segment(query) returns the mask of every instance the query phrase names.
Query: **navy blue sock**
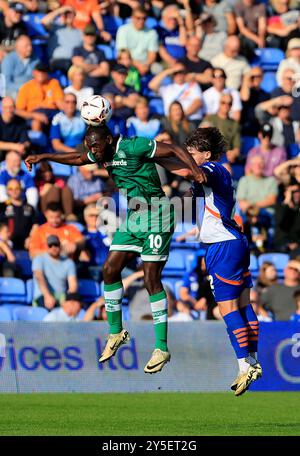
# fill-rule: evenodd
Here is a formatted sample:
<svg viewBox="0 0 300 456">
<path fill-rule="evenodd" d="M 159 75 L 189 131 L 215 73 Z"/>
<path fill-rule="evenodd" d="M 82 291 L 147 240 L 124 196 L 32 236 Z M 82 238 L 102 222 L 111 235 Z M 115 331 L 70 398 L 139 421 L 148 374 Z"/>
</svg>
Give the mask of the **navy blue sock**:
<svg viewBox="0 0 300 456">
<path fill-rule="evenodd" d="M 251 304 L 249 304 L 249 305 L 240 309 L 240 312 L 243 320 L 248 330 L 249 352 L 257 352 L 258 346 L 259 324 L 257 317 L 255 313 Z"/>
<path fill-rule="evenodd" d="M 230 313 L 223 317 L 226 325 L 228 334 L 233 348 L 235 352 L 237 359 L 243 358 L 247 358 L 249 356 L 248 341 L 248 332 L 247 328 L 239 311 L 237 310 Z"/>
</svg>

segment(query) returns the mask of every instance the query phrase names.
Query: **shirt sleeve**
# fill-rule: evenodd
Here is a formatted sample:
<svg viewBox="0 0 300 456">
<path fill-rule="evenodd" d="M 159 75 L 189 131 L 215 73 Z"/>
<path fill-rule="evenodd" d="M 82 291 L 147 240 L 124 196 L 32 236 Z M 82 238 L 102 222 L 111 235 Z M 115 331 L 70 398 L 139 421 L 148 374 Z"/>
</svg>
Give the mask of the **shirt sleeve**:
<svg viewBox="0 0 300 456">
<path fill-rule="evenodd" d="M 75 276 L 76 278 L 76 269 L 74 261 L 73 262 L 70 258 L 68 261 L 67 274 L 68 277 L 73 277 Z"/>
<path fill-rule="evenodd" d="M 34 272 L 38 270 L 41 271 L 43 271 L 43 260 L 41 255 L 39 255 L 35 257 L 32 262 L 32 271 Z"/>
<path fill-rule="evenodd" d="M 159 48 L 159 42 L 158 35 L 155 29 L 151 31 L 151 36 L 149 41 L 148 50 L 150 52 L 157 52 Z"/>
<path fill-rule="evenodd" d="M 57 116 L 54 116 L 53 120 L 52 121 L 50 132 L 50 140 L 57 139 L 61 140 L 62 139 L 60 127 L 59 122 Z"/>
<path fill-rule="evenodd" d="M 237 191 L 237 195 L 236 193 L 237 199 L 238 200 L 242 200 L 247 199 L 247 187 L 246 182 L 247 184 L 246 178 L 245 176 L 241 178 L 238 184 Z"/>
<path fill-rule="evenodd" d="M 26 110 L 27 106 L 27 94 L 26 96 L 27 91 L 26 86 L 24 86 L 24 85 L 20 87 L 16 101 L 16 108 L 22 110 Z"/>
<path fill-rule="evenodd" d="M 268 189 L 269 189 L 269 194 L 277 196 L 278 194 L 278 186 L 275 178 L 271 177 L 270 177 Z"/>
<path fill-rule="evenodd" d="M 152 140 L 144 137 L 137 137 L 132 140 L 134 141 L 133 148 L 133 154 L 136 156 L 140 157 L 153 158 L 155 154 L 157 146 L 156 140 Z"/>
<path fill-rule="evenodd" d="M 93 153 L 90 151 L 88 151 L 87 155 L 87 159 L 88 158 L 90 162 L 95 163 L 97 162 L 95 157 Z"/>
</svg>

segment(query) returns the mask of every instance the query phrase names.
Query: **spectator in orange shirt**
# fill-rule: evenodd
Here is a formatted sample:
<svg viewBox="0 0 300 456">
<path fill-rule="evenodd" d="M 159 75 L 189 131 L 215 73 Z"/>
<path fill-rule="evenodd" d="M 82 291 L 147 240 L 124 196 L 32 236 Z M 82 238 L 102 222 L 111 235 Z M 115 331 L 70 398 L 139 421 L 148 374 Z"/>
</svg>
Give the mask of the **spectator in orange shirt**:
<svg viewBox="0 0 300 456">
<path fill-rule="evenodd" d="M 17 114 L 25 119 L 36 120 L 44 124 L 48 124 L 50 119 L 60 110 L 63 108 L 63 102 L 64 96 L 63 91 L 58 81 L 49 77 L 47 64 L 42 63 L 37 63 L 33 72 L 33 79 L 27 82 L 20 87 L 16 102 Z"/>
<path fill-rule="evenodd" d="M 94 22 L 99 32 L 100 37 L 105 41 L 109 42 L 112 38 L 110 34 L 104 30 L 104 25 L 102 17 L 100 13 L 100 9 L 98 0 L 64 0 L 60 3 L 63 5 L 72 7 L 76 12 L 76 15 L 73 24 L 75 28 L 82 30 L 88 25 Z"/>
<path fill-rule="evenodd" d="M 81 250 L 84 244 L 84 237 L 76 227 L 64 223 L 62 216 L 62 211 L 59 205 L 55 203 L 49 203 L 45 212 L 45 215 L 47 222 L 35 229 L 30 237 L 29 246 L 29 253 L 32 259 L 33 258 L 47 251 L 47 238 L 51 235 L 57 236 L 60 240 L 62 248 L 62 252 L 66 255 L 72 257 Z"/>
</svg>

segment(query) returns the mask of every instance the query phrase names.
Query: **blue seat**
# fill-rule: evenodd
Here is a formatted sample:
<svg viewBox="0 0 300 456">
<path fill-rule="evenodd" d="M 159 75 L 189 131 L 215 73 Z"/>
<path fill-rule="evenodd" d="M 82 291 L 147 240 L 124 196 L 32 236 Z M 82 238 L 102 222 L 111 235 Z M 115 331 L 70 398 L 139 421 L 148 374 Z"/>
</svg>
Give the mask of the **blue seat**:
<svg viewBox="0 0 300 456">
<path fill-rule="evenodd" d="M 165 277 L 169 276 L 174 277 L 182 277 L 182 275 L 184 275 L 186 271 L 185 256 L 180 253 L 183 251 L 173 250 L 175 251 L 170 251 L 169 259 L 168 260 L 163 271 L 163 276 Z"/>
<path fill-rule="evenodd" d="M 99 298 L 101 294 L 100 292 L 100 288 L 99 284 L 95 281 L 88 279 L 80 279 L 79 282 L 78 291 L 82 298 L 83 302 L 88 303 L 94 302 L 95 301 Z"/>
<path fill-rule="evenodd" d="M 292 159 L 293 158 L 297 157 L 299 155 L 300 151 L 299 145 L 296 143 L 294 144 L 290 144 L 287 151 L 288 153 L 288 157 Z"/>
<path fill-rule="evenodd" d="M 14 303 L 26 303 L 26 292 L 25 283 L 21 279 L 8 277 L 6 278 L 0 278 L 0 302 L 3 303 L 13 302 Z"/>
<path fill-rule="evenodd" d="M 183 285 L 183 281 L 181 280 L 180 280 L 175 283 L 175 296 L 178 301 L 180 298 L 180 289 Z"/>
<path fill-rule="evenodd" d="M 16 321 L 28 321 L 26 322 L 35 321 L 43 321 L 44 317 L 48 314 L 48 310 L 44 308 L 40 307 L 31 307 L 27 306 L 29 307 L 23 307 L 15 308 L 13 312 L 13 320 Z"/>
<path fill-rule="evenodd" d="M 29 255 L 28 251 L 23 250 L 21 251 L 14 251 L 14 252 L 16 259 L 16 264 L 20 266 L 22 273 L 22 277 L 27 278 L 25 279 L 32 277 L 32 262 L 29 256 Z"/>
<path fill-rule="evenodd" d="M 22 308 L 25 306 L 21 305 L 12 303 L 3 303 L 5 304 L 1 304 L 0 308 L 2 309 L 6 309 L 10 316 L 10 320 L 13 321 L 13 313 L 16 308 Z"/>
<path fill-rule="evenodd" d="M 249 150 L 258 145 L 259 145 L 259 141 L 257 137 L 247 136 L 243 136 L 242 139 L 241 154 L 245 156 L 249 151 Z"/>
<path fill-rule="evenodd" d="M 289 255 L 284 253 L 264 253 L 266 254 L 261 254 L 258 258 L 258 264 L 260 268 L 264 262 L 269 262 L 273 263 L 280 277 L 281 276 L 283 275 L 283 271 L 287 264 L 289 260 Z"/>
<path fill-rule="evenodd" d="M 167 288 L 175 295 L 175 283 L 177 279 L 167 278 L 162 280 L 163 286 Z"/>
<path fill-rule="evenodd" d="M 58 177 L 62 177 L 67 178 L 71 176 L 73 172 L 72 167 L 72 166 L 58 163 L 51 161 L 50 162 L 54 175 Z"/>
<path fill-rule="evenodd" d="M 8 309 L 4 307 L 0 306 L 0 321 L 3 322 L 12 321 L 11 315 Z"/>
<path fill-rule="evenodd" d="M 114 54 L 116 53 L 115 48 L 111 47 L 113 46 L 102 44 L 98 45 L 97 44 L 97 49 L 98 49 L 104 52 L 105 56 L 105 57 L 107 60 L 111 60 L 115 59 L 116 55 Z"/>
<path fill-rule="evenodd" d="M 257 49 L 255 50 L 256 58 L 255 57 L 251 65 L 257 65 L 261 67 L 264 71 L 277 71 L 279 65 L 282 60 L 285 59 L 285 53 L 281 50 L 277 48 L 260 48 L 262 49 Z"/>
<path fill-rule="evenodd" d="M 31 305 L 33 300 L 33 298 L 34 284 L 33 279 L 30 279 L 26 281 L 26 302 Z"/>
<path fill-rule="evenodd" d="M 45 38 L 49 36 L 47 31 L 43 25 L 41 24 L 41 20 L 45 15 L 41 13 L 31 13 L 23 16 L 23 20 L 25 23 L 28 33 L 31 38 L 34 37 L 45 37 Z"/>
<path fill-rule="evenodd" d="M 150 114 L 154 114 L 162 116 L 164 115 L 164 106 L 163 101 L 162 99 L 157 97 L 158 98 L 152 98 L 149 103 Z"/>
<path fill-rule="evenodd" d="M 265 73 L 264 71 L 263 79 L 261 84 L 261 88 L 267 92 L 270 93 L 277 87 L 276 72 L 266 71 Z"/>
<path fill-rule="evenodd" d="M 115 37 L 118 29 L 122 24 L 123 26 L 123 19 L 119 17 L 107 15 L 103 15 L 102 17 L 105 31 L 106 31 L 111 34 L 114 39 Z"/>
</svg>

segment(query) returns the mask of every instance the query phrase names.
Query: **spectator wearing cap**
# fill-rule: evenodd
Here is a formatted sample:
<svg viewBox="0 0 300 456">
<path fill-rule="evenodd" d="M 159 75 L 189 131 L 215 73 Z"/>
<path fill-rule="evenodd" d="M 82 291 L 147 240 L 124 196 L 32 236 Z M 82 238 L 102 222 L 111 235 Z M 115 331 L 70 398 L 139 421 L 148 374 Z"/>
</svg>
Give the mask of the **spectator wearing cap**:
<svg viewBox="0 0 300 456">
<path fill-rule="evenodd" d="M 234 14 L 230 2 L 223 0 L 219 1 L 213 0 L 204 0 L 202 8 L 202 12 L 212 15 L 216 23 L 216 31 L 220 32 L 224 32 L 230 35 L 236 33 L 236 27 Z"/>
<path fill-rule="evenodd" d="M 195 22 L 195 30 L 196 36 L 200 39 L 201 43 L 201 49 L 199 53 L 199 57 L 209 62 L 217 55 L 223 51 L 223 46 L 225 41 L 227 37 L 227 33 L 224 31 L 216 31 L 216 21 L 212 15 L 207 13 L 202 13 L 199 18 Z"/>
<path fill-rule="evenodd" d="M 49 31 L 50 35 L 47 43 L 48 45 L 48 57 L 49 57 L 52 70 L 61 70 L 66 74 L 70 66 L 74 49 L 82 45 L 82 32 L 74 27 L 75 12 L 73 8 L 69 6 L 63 6 L 52 11 L 42 18 L 41 22 Z"/>
<path fill-rule="evenodd" d="M 16 98 L 18 91 L 21 86 L 32 78 L 32 71 L 39 61 L 33 56 L 31 39 L 25 35 L 21 35 L 16 39 L 15 50 L 6 55 L 1 65 L 2 73 L 5 78 L 5 84 L 6 94 L 14 99 Z"/>
<path fill-rule="evenodd" d="M 275 177 L 265 177 L 263 173 L 265 165 L 264 160 L 261 156 L 254 156 L 249 165 L 249 174 L 242 177 L 239 181 L 237 189 L 237 198 L 241 211 L 245 213 L 251 208 L 257 208 L 264 213 L 271 215 L 274 215 L 274 208 L 278 194 L 278 186 Z"/>
<path fill-rule="evenodd" d="M 300 90 L 297 83 L 299 83 L 297 74 L 294 69 L 288 68 L 282 71 L 281 76 L 281 82 L 280 86 L 274 89 L 271 93 L 271 99 L 273 99 L 280 96 L 287 95 L 293 99 L 293 102 L 291 108 L 291 116 L 292 120 L 300 121 L 300 96 L 299 98 Z"/>
<path fill-rule="evenodd" d="M 78 229 L 74 226 L 65 223 L 63 219 L 61 207 L 55 203 L 49 203 L 45 212 L 46 222 L 35 229 L 30 237 L 29 246 L 29 251 L 31 258 L 46 252 L 47 250 L 47 238 L 51 235 L 57 236 L 60 240 L 63 253 L 69 256 L 73 256 L 82 249 L 84 242 L 84 238 Z"/>
<path fill-rule="evenodd" d="M 185 56 L 185 47 L 187 40 L 187 31 L 183 17 L 180 14 L 180 10 L 176 4 L 172 4 L 167 6 L 162 10 L 160 23 L 156 28 L 159 39 L 159 53 L 161 60 L 167 64 L 170 67 Z"/>
<path fill-rule="evenodd" d="M 74 27 L 80 30 L 84 30 L 86 26 L 90 25 L 94 22 L 97 28 L 97 32 L 102 40 L 109 42 L 112 38 L 110 34 L 104 30 L 104 23 L 100 12 L 99 3 L 97 0 L 63 0 L 61 5 L 71 7 L 76 13 L 74 23 Z"/>
<path fill-rule="evenodd" d="M 286 151 L 284 147 L 275 146 L 271 141 L 273 134 L 273 129 L 272 125 L 268 123 L 265 123 L 261 125 L 258 135 L 259 142 L 261 143 L 257 146 L 253 147 L 247 154 L 247 159 L 245 169 L 245 173 L 249 175 L 251 167 L 250 163 L 253 157 L 258 156 L 263 157 L 265 166 L 263 173 L 266 177 L 274 176 L 274 169 L 280 164 L 287 160 L 287 156 Z"/>
<path fill-rule="evenodd" d="M 276 75 L 277 82 L 278 86 L 282 86 L 282 78 L 284 70 L 289 69 L 293 69 L 296 74 L 300 74 L 300 38 L 292 38 L 288 43 L 286 54 L 286 59 L 282 60 L 279 65 Z"/>
<path fill-rule="evenodd" d="M 152 30 L 145 26 L 145 22 L 147 17 L 147 13 L 144 8 L 141 6 L 133 10 L 131 20 L 132 21 L 119 27 L 116 37 L 116 47 L 118 52 L 122 49 L 128 49 L 130 52 L 133 60 L 133 64 L 142 76 L 148 73 L 152 64 L 155 62 L 159 48 L 158 35 L 155 29 Z"/>
<path fill-rule="evenodd" d="M 143 97 L 139 97 L 136 103 L 135 110 L 135 117 L 130 117 L 127 121 L 127 134 L 129 137 L 140 136 L 145 137 L 150 139 L 154 139 L 160 133 L 161 129 L 161 122 L 156 118 L 150 118 L 150 112 L 149 105 L 147 99 Z"/>
<path fill-rule="evenodd" d="M 33 304 L 44 307 L 49 310 L 59 305 L 67 292 L 76 292 L 78 287 L 76 273 L 76 267 L 74 262 L 70 259 L 62 255 L 61 243 L 59 237 L 55 235 L 50 235 L 47 239 L 47 243 L 46 252 L 35 257 L 32 264 L 32 268 L 34 280 L 34 287 Z"/>
<path fill-rule="evenodd" d="M 235 6 L 236 24 L 241 37 L 241 54 L 245 56 L 248 60 L 254 57 L 254 50 L 257 48 L 265 48 L 265 41 L 267 24 L 266 19 L 266 6 L 262 3 L 256 4 L 255 0 L 240 0 Z"/>
<path fill-rule="evenodd" d="M 63 110 L 54 116 L 51 124 L 50 137 L 54 151 L 59 152 L 71 152 L 75 151 L 76 146 L 83 141 L 86 129 L 86 126 L 79 113 L 76 109 L 77 102 L 75 94 L 68 93 L 64 95 L 64 105 Z"/>
<path fill-rule="evenodd" d="M 72 65 L 69 69 L 67 75 L 68 79 L 72 84 L 65 88 L 64 93 L 71 93 L 75 95 L 77 100 L 77 109 L 80 110 L 83 102 L 88 98 L 94 94 L 94 89 L 85 85 L 85 72 L 80 66 Z"/>
<path fill-rule="evenodd" d="M 257 105 L 270 99 L 270 95 L 266 91 L 261 88 L 263 77 L 263 72 L 261 68 L 255 66 L 247 73 L 244 76 L 240 92 L 240 95 L 243 105 L 241 121 L 242 129 L 242 134 L 250 136 L 256 136 L 258 132 L 259 128 L 259 123 L 256 117 L 255 109 Z"/>
<path fill-rule="evenodd" d="M 202 123 L 203 126 L 207 125 L 219 128 L 219 129 L 224 136 L 228 145 L 228 149 L 226 153 L 227 159 L 230 163 L 234 163 L 237 159 L 239 157 L 241 141 L 240 136 L 240 128 L 239 123 L 235 120 L 231 119 L 229 115 L 232 108 L 233 100 L 233 96 L 229 93 L 226 92 L 221 94 L 219 108 L 216 114 L 206 115 Z"/>
<path fill-rule="evenodd" d="M 224 47 L 224 51 L 213 58 L 211 62 L 214 67 L 219 67 L 223 69 L 227 75 L 227 87 L 238 90 L 240 88 L 244 74 L 250 70 L 250 67 L 245 58 L 239 55 L 240 49 L 240 39 L 236 36 L 229 36 L 225 42 Z"/>
<path fill-rule="evenodd" d="M 17 152 L 22 156 L 26 153 L 30 145 L 27 130 L 26 122 L 20 117 L 15 114 L 15 105 L 14 100 L 10 97 L 4 97 L 2 100 L 2 111 L 0 117 L 0 161 L 2 161 L 5 157 L 6 152 L 10 150 Z"/>
<path fill-rule="evenodd" d="M 83 44 L 80 46 L 75 48 L 73 52 L 72 63 L 73 65 L 81 67 L 86 75 L 85 80 L 85 85 L 93 88 L 95 94 L 99 94 L 109 75 L 109 65 L 105 58 L 104 52 L 96 47 L 97 33 L 96 27 L 90 23 L 84 28 L 83 35 Z"/>
<path fill-rule="evenodd" d="M 21 157 L 17 152 L 13 151 L 9 151 L 6 155 L 5 162 L 3 168 L 0 173 L 0 201 L 5 202 L 8 198 L 6 191 L 6 187 L 9 181 L 13 178 L 17 179 L 21 183 L 23 199 L 27 201 L 27 203 L 36 208 L 38 203 L 38 194 L 33 180 L 30 174 L 26 171 L 21 168 Z"/>
<path fill-rule="evenodd" d="M 96 164 L 90 164 L 79 167 L 79 172 L 69 177 L 68 181 L 68 185 L 71 190 L 73 194 L 74 202 L 74 213 L 77 214 L 82 215 L 83 210 L 86 205 L 97 202 L 102 195 L 103 189 L 103 182 L 100 177 L 93 174 L 98 168 Z"/>
<path fill-rule="evenodd" d="M 63 110 L 63 92 L 59 83 L 56 79 L 49 77 L 49 68 L 45 63 L 40 63 L 35 66 L 33 73 L 33 79 L 22 85 L 19 91 L 16 102 L 16 107 L 20 116 L 27 120 L 31 120 L 33 119 L 42 123 L 43 124 L 48 124 L 50 118 L 51 120 L 58 110 Z"/>
<path fill-rule="evenodd" d="M 10 235 L 10 239 L 13 244 L 13 248 L 16 250 L 24 250 L 29 241 L 29 237 L 32 230 L 38 226 L 38 220 L 36 212 L 34 208 L 23 200 L 21 183 L 16 179 L 14 178 L 9 180 L 6 187 L 6 191 L 8 199 L 4 202 L 0 204 L 0 221 L 6 223 L 9 229 Z"/>
<path fill-rule="evenodd" d="M 26 10 L 23 4 L 16 2 L 12 2 L 14 3 L 9 3 L 5 9 L 3 7 L 3 12 L 0 16 L 0 30 L 1 56 L 2 58 L 3 53 L 9 52 L 14 49 L 16 39 L 21 35 L 27 35 L 27 29 L 25 24 L 22 19 L 22 15 L 25 14 Z"/>
<path fill-rule="evenodd" d="M 300 291 L 300 263 L 296 260 L 290 260 L 284 270 L 284 276 L 283 283 L 278 283 L 270 286 L 267 291 L 262 294 L 261 298 L 265 308 L 273 313 L 275 317 L 275 320 L 281 320 L 288 321 L 295 310 L 295 305 L 293 299 L 294 293 Z"/>
<path fill-rule="evenodd" d="M 167 117 L 171 103 L 176 100 L 180 102 L 183 108 L 186 117 L 197 126 L 203 115 L 202 106 L 202 92 L 198 82 L 186 82 L 186 68 L 180 63 L 178 63 L 171 68 L 163 71 L 155 76 L 149 83 L 149 88 L 157 93 L 162 97 L 164 106 L 165 114 Z M 172 83 L 162 86 L 162 81 L 168 76 L 172 77 Z"/>
<path fill-rule="evenodd" d="M 52 310 L 44 317 L 43 322 L 76 322 L 83 321 L 84 316 L 84 312 L 81 312 L 82 308 L 81 298 L 78 293 L 72 293 L 68 292 L 65 298 L 62 302 L 60 307 Z"/>
<path fill-rule="evenodd" d="M 214 68 L 212 72 L 212 86 L 203 93 L 204 110 L 207 115 L 214 114 L 218 112 L 220 105 L 220 101 L 222 93 L 229 93 L 232 97 L 232 107 L 230 113 L 229 112 L 230 117 L 238 122 L 240 121 L 242 106 L 238 90 L 226 88 L 226 74 L 222 68 Z"/>
<path fill-rule="evenodd" d="M 201 89 L 206 90 L 212 81 L 212 65 L 205 60 L 199 57 L 199 53 L 201 48 L 201 43 L 200 39 L 196 36 L 192 36 L 187 39 L 186 48 L 186 56 L 178 61 L 186 67 L 186 81 L 192 82 L 194 81 L 200 84 Z"/>
<path fill-rule="evenodd" d="M 117 63 L 113 67 L 111 71 L 112 82 L 105 85 L 102 90 L 102 94 L 105 93 L 111 93 L 114 97 L 115 108 L 114 112 L 117 117 L 121 117 L 125 119 L 133 115 L 138 95 L 131 87 L 127 86 L 125 82 L 128 74 L 128 69 L 123 65 Z"/>
</svg>

